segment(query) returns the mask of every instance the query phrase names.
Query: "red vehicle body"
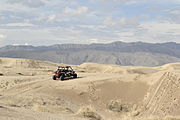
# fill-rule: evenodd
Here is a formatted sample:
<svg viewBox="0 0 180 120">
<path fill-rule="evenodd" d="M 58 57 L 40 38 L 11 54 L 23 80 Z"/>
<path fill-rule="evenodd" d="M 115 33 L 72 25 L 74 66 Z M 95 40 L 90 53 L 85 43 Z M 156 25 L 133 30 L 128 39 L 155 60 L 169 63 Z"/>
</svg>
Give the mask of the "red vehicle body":
<svg viewBox="0 0 180 120">
<path fill-rule="evenodd" d="M 53 80 L 57 80 L 58 79 L 63 80 L 69 78 L 77 78 L 77 74 L 75 72 L 71 67 L 72 66 L 64 66 L 66 67 L 59 66 L 57 70 L 55 71 L 53 76 Z"/>
</svg>

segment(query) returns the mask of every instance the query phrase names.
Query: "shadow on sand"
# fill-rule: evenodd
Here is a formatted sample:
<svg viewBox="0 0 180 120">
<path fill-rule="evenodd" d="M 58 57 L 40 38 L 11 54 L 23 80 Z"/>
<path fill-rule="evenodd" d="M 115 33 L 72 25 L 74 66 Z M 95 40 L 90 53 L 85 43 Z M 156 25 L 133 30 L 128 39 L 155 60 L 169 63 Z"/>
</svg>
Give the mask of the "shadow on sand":
<svg viewBox="0 0 180 120">
<path fill-rule="evenodd" d="M 76 80 L 80 78 L 84 78 L 83 77 L 79 77 L 75 78 L 69 77 L 70 78 L 66 78 L 63 80 L 58 79 L 55 81 L 63 81 Z"/>
</svg>

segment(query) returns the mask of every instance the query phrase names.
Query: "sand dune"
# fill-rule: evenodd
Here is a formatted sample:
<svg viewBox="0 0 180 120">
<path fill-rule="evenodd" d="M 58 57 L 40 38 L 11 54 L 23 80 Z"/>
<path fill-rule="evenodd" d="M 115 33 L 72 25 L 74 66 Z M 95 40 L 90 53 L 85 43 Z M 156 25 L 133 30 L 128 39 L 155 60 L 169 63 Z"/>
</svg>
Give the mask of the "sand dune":
<svg viewBox="0 0 180 120">
<path fill-rule="evenodd" d="M 118 120 L 127 119 L 125 120 L 138 119 L 152 119 L 160 117 L 160 118 L 164 119 L 165 116 L 171 116 L 175 117 L 180 115 L 180 63 L 175 63 L 157 67 L 125 66 L 109 65 L 90 63 L 86 63 L 72 67 L 77 71 L 79 77 L 76 79 L 72 79 L 64 81 L 58 80 L 54 82 L 51 78 L 54 70 L 56 70 L 57 66 L 61 66 L 64 64 L 59 64 L 41 61 L 25 59 L 0 58 L 0 119 L 3 120 L 11 119 L 24 120 L 57 120 L 61 119 L 68 120 L 85 120 L 91 119 Z"/>
</svg>

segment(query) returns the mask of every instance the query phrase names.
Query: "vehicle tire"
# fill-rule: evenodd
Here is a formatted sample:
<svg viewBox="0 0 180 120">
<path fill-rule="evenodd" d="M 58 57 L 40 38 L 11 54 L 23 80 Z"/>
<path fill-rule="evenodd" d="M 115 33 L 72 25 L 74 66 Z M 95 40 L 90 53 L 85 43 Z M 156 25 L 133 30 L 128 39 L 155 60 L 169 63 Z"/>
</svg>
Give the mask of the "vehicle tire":
<svg viewBox="0 0 180 120">
<path fill-rule="evenodd" d="M 60 78 L 62 82 L 65 78 L 65 75 L 61 75 Z"/>
<path fill-rule="evenodd" d="M 55 75 L 52 77 L 54 81 L 55 80 L 57 79 Z"/>
<path fill-rule="evenodd" d="M 75 74 L 74 73 L 73 78 L 77 78 L 77 74 Z"/>
</svg>

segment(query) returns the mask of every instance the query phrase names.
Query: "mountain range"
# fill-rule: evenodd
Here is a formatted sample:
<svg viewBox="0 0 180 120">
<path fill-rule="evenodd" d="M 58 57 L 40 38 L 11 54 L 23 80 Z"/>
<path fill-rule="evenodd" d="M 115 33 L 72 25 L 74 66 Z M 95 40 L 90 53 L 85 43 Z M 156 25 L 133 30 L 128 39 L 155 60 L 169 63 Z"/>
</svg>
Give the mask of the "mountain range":
<svg viewBox="0 0 180 120">
<path fill-rule="evenodd" d="M 128 65 L 137 66 L 157 66 L 169 63 L 176 62 L 180 62 L 180 44 L 178 43 L 173 42 L 161 43 L 155 43 L 133 42 L 129 43 L 118 41 L 116 42 L 104 44 L 99 43 L 95 44 L 59 44 L 48 46 L 43 46 L 21 45 L 8 45 L 0 48 L 0 57 L 1 57 L 24 58 L 42 60 L 54 62 L 59 63 L 72 64 L 76 65 L 81 64 L 85 62 L 90 62 L 106 64 Z"/>
</svg>

